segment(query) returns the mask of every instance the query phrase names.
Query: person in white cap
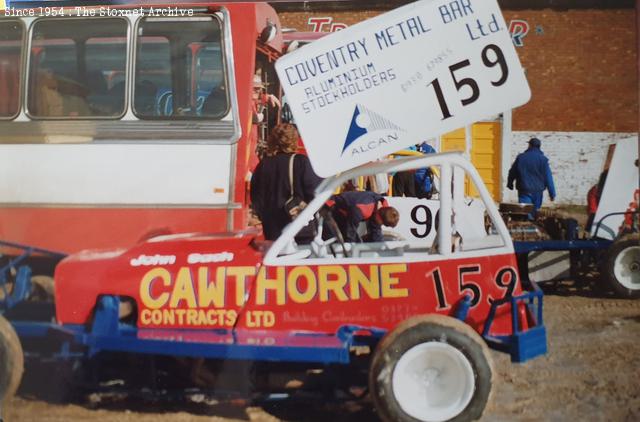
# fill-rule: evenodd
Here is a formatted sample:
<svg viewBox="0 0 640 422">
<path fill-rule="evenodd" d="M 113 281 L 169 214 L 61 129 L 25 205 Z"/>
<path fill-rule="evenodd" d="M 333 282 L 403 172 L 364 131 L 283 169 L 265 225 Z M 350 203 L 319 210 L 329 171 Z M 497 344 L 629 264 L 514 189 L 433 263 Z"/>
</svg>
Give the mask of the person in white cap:
<svg viewBox="0 0 640 422">
<path fill-rule="evenodd" d="M 251 168 L 254 168 L 257 163 L 257 159 L 261 159 L 266 149 L 266 137 L 261 132 L 260 127 L 269 122 L 265 122 L 265 113 L 268 105 L 277 109 L 281 108 L 281 103 L 275 95 L 264 92 L 266 88 L 259 74 L 255 74 L 253 78 L 252 105 L 252 139 L 256 147 L 256 157 L 252 162 Z"/>
<path fill-rule="evenodd" d="M 253 93 L 252 97 L 253 101 L 253 110 L 254 114 L 253 119 L 253 123 L 260 123 L 264 121 L 264 113 L 266 105 L 270 105 L 273 107 L 280 108 L 281 104 L 276 95 L 265 93 L 265 86 L 260 75 L 256 74 L 253 79 Z"/>
</svg>

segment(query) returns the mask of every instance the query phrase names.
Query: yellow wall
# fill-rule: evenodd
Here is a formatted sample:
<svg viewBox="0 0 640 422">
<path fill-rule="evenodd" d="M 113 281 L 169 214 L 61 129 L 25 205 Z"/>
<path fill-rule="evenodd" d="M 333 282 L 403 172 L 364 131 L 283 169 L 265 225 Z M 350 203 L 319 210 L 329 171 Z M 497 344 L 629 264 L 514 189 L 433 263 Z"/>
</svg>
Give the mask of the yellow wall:
<svg viewBox="0 0 640 422">
<path fill-rule="evenodd" d="M 498 202 L 501 202 L 501 134 L 502 128 L 500 122 L 480 122 L 473 125 L 471 131 L 472 138 L 470 154 L 471 161 L 478 171 L 493 199 Z M 442 152 L 449 151 L 466 151 L 465 128 L 448 133 L 442 136 L 440 146 Z M 474 188 L 470 188 L 468 180 L 465 180 L 465 194 L 473 196 L 477 196 L 477 192 Z"/>
</svg>

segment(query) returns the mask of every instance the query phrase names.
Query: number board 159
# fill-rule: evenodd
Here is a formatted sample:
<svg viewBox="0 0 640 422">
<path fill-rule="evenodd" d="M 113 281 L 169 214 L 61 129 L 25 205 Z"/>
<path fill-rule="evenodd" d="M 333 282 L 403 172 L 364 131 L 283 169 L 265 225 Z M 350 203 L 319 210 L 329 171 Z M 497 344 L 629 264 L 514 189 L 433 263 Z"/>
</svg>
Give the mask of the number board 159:
<svg viewBox="0 0 640 422">
<path fill-rule="evenodd" d="M 276 68 L 314 169 L 320 176 L 328 176 L 378 158 L 433 137 L 526 103 L 530 97 L 529 87 L 496 0 L 424 0 L 413 3 L 327 36 L 279 59 Z"/>
</svg>

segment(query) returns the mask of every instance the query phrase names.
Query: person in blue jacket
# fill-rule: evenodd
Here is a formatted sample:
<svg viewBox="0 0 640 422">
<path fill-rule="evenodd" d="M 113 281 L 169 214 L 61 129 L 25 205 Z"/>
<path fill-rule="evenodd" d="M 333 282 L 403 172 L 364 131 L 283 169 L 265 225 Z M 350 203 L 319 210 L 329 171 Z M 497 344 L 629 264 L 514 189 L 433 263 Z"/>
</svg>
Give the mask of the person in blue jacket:
<svg viewBox="0 0 640 422">
<path fill-rule="evenodd" d="M 433 179 L 433 171 L 429 168 L 421 168 L 415 170 L 414 178 L 416 189 L 416 197 L 421 198 L 431 199 L 434 190 Z M 436 153 L 436 150 L 432 146 L 425 142 L 417 146 L 417 151 L 426 154 Z"/>
<path fill-rule="evenodd" d="M 518 199 L 520 203 L 529 203 L 534 205 L 536 212 L 541 206 L 545 189 L 548 190 L 550 200 L 553 202 L 556 196 L 556 192 L 548 158 L 543 153 L 540 149 L 541 145 L 541 141 L 537 138 L 531 138 L 528 143 L 530 147 L 524 152 L 519 154 L 513 164 L 509 172 L 507 187 L 513 191 L 514 183 L 518 193 Z"/>
</svg>

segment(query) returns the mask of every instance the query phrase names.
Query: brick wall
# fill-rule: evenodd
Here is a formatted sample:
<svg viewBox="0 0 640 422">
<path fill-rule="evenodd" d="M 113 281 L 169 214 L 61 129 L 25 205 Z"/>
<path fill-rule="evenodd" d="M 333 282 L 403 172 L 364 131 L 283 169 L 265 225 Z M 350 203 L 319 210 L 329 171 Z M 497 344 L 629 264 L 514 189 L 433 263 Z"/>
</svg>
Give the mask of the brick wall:
<svg viewBox="0 0 640 422">
<path fill-rule="evenodd" d="M 637 136 L 637 133 L 583 132 L 512 132 L 510 164 L 516 156 L 527 148 L 527 141 L 532 137 L 537 137 L 542 140 L 542 150 L 549 159 L 550 165 L 554 178 L 557 193 L 556 204 L 575 204 L 586 205 L 586 195 L 591 186 L 597 183 L 605 161 L 609 145 L 613 144 L 619 139 Z M 503 185 L 503 202 L 517 202 L 517 196 L 515 191 L 510 191 Z M 545 194 L 545 204 L 549 204 L 547 192 Z"/>
<path fill-rule="evenodd" d="M 532 98 L 529 103 L 513 112 L 513 130 L 624 132 L 638 131 L 638 86 L 636 66 L 635 10 L 620 10 L 598 10 L 538 11 L 505 13 L 505 19 L 524 19 L 530 24 L 531 32 L 523 39 L 524 45 L 518 51 L 532 90 Z"/>
</svg>

